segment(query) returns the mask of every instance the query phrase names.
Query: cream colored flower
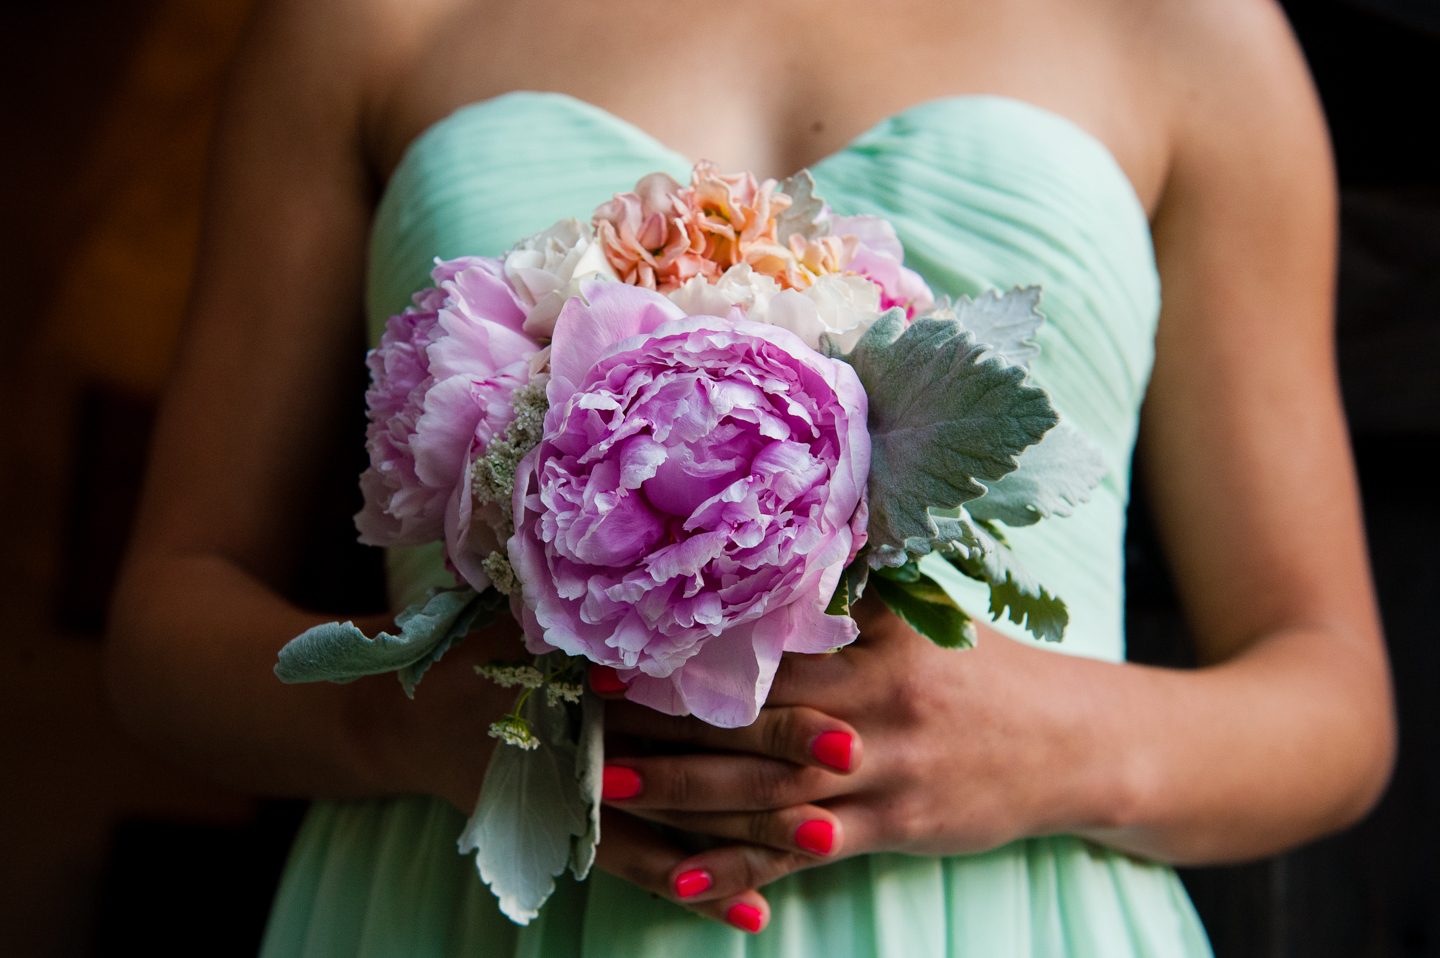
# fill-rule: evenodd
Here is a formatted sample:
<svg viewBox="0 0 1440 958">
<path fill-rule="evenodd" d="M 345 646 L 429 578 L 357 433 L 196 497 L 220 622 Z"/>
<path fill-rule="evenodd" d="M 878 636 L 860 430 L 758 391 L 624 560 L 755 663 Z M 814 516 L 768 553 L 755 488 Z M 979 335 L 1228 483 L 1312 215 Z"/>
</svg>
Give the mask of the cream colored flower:
<svg viewBox="0 0 1440 958">
<path fill-rule="evenodd" d="M 590 226 L 577 219 L 566 219 L 518 243 L 504 258 L 504 273 L 519 297 L 529 308 L 523 329 L 530 336 L 542 339 L 552 337 L 555 320 L 567 299 L 578 294 L 581 281 L 594 279 L 613 280 L 617 278 Z"/>
<path fill-rule="evenodd" d="M 773 297 L 763 313 L 751 312 L 747 318 L 788 329 L 814 349 L 821 350 L 823 338 L 842 353 L 848 353 L 880 315 L 880 290 L 875 284 L 860 276 L 828 274 L 815 278 L 813 283 L 803 290 L 784 290 Z"/>
<path fill-rule="evenodd" d="M 757 272 L 748 264 L 740 263 L 728 269 L 718 282 L 711 284 L 701 277 L 693 277 L 669 294 L 669 299 L 681 308 L 688 315 L 704 315 L 727 316 L 731 308 L 738 306 L 748 315 L 752 313 L 763 316 L 772 298 L 781 291 L 780 285 L 772 278 Z"/>
</svg>

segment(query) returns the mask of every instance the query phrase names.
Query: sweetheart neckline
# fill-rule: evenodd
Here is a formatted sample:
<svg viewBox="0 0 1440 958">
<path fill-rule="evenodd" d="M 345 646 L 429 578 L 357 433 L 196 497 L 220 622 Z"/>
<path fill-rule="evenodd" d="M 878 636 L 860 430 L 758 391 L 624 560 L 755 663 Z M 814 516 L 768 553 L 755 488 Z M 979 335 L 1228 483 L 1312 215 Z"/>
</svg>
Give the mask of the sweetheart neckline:
<svg viewBox="0 0 1440 958">
<path fill-rule="evenodd" d="M 885 126 L 924 110 L 944 105 L 989 102 L 1000 103 L 1057 121 L 1095 146 L 1102 152 L 1146 220 L 1148 216 L 1135 184 L 1108 145 L 1069 117 L 1020 98 L 997 94 L 952 94 L 925 99 L 882 118 L 835 150 L 801 169 L 816 170 L 832 160 L 851 153 Z M 658 150 L 679 159 L 689 168 L 695 162 L 633 122 L 589 101 L 564 92 L 519 89 L 463 104 L 423 128 L 406 146 L 385 184 L 385 190 L 424 141 L 463 115 L 512 98 L 533 97 L 552 102 L 561 102 L 594 114 L 605 121 L 643 139 Z"/>
</svg>

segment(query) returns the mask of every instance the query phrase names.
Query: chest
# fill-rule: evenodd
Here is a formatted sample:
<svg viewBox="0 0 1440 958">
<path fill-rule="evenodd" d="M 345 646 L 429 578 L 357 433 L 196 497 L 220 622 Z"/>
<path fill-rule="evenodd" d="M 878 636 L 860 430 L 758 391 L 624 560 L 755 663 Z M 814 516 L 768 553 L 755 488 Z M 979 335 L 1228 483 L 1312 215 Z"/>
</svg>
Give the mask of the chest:
<svg viewBox="0 0 1440 958">
<path fill-rule="evenodd" d="M 724 5 L 683 0 L 621 0 L 600 4 L 545 0 L 458 3 L 431 11 L 406 62 L 383 92 L 371 140 L 374 166 L 387 178 L 408 144 L 428 126 L 461 106 L 517 89 L 556 91 L 596 104 L 692 159 L 709 158 L 723 168 L 781 177 L 837 151 L 875 123 L 927 99 L 971 93 L 992 93 L 1023 99 L 1071 119 L 1109 146 L 1149 209 L 1160 191 L 1165 151 L 1146 115 L 1157 108 L 1135 75 L 1143 59 L 1125 52 L 1132 38 L 1086 5 L 1026 0 L 957 3 L 932 0 L 884 3 L 849 0 L 735 0 Z"/>
</svg>

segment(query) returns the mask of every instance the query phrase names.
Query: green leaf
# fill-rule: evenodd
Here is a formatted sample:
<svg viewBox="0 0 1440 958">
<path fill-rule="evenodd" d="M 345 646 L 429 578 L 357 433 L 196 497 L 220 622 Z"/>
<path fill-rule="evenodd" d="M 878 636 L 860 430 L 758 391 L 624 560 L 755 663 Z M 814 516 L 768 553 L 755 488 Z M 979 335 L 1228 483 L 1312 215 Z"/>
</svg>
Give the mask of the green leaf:
<svg viewBox="0 0 1440 958">
<path fill-rule="evenodd" d="M 865 561 L 858 558 L 843 570 L 831 600 L 825 611 L 829 615 L 849 615 L 851 606 L 862 596 L 868 578 L 869 568 Z"/>
<path fill-rule="evenodd" d="M 517 924 L 528 924 L 553 892 L 555 879 L 569 865 L 581 864 L 587 872 L 598 837 L 598 771 L 593 782 L 580 772 L 594 763 L 600 729 L 595 719 L 579 735 L 587 744 L 582 762 L 567 706 L 546 704 L 544 694 L 531 694 L 520 712 L 542 744 L 531 751 L 498 744 L 489 764 L 477 805 L 457 843 L 462 854 L 474 851 L 477 870 L 499 900 L 500 910 Z"/>
<path fill-rule="evenodd" d="M 792 198 L 792 204 L 776 217 L 776 235 L 781 245 L 788 247 L 790 235 L 798 233 L 808 241 L 829 234 L 830 227 L 827 221 L 817 221 L 825 209 L 825 202 L 814 195 L 815 183 L 810 171 L 803 169 L 781 182 L 779 190 Z"/>
<path fill-rule="evenodd" d="M 1061 641 L 1068 622 L 1068 611 L 1063 601 L 1045 588 L 1019 560 L 996 530 L 974 522 L 971 527 L 981 541 L 982 549 L 967 556 L 957 552 L 946 556 L 961 572 L 990 586 L 990 613 L 997 622 L 1007 610 L 1010 621 L 1023 626 L 1038 638 L 1047 641 Z"/>
<path fill-rule="evenodd" d="M 967 511 L 977 519 L 1001 521 L 1011 526 L 1025 526 L 1054 515 L 1064 517 L 1072 515 L 1077 505 L 1089 500 L 1091 492 L 1109 471 L 1103 455 L 1078 429 L 1062 421 L 1019 458 L 1018 468 L 993 484 L 987 483 L 987 494 L 966 504 Z"/>
<path fill-rule="evenodd" d="M 914 581 L 901 581 L 882 573 L 873 579 L 873 587 L 888 607 L 919 633 L 945 648 L 971 648 L 975 645 L 976 635 L 972 621 L 943 588 L 927 576 L 920 576 Z"/>
<path fill-rule="evenodd" d="M 928 509 L 953 509 L 986 493 L 980 480 L 996 481 L 1016 468 L 1017 457 L 1059 421 L 1045 390 L 1025 385 L 1025 368 L 1005 365 L 999 358 L 981 361 L 986 349 L 957 320 L 921 318 L 907 326 L 902 309 L 890 309 L 871 327 L 846 359 L 853 365 L 867 392 L 872 453 L 868 488 L 871 567 L 901 565 L 908 555 L 948 546 L 964 531 L 959 522 L 946 523 L 945 536 Z"/>
<path fill-rule="evenodd" d="M 333 622 L 313 627 L 283 646 L 273 671 L 282 682 L 295 683 L 325 680 L 344 684 L 366 675 L 396 671 L 407 696 L 413 697 L 414 688 L 426 670 L 456 642 L 472 631 L 490 624 L 506 599 L 492 589 L 480 594 L 467 587 L 433 591 L 425 603 L 410 606 L 397 617 L 401 635 L 382 633 L 371 640 L 351 622 Z"/>
</svg>

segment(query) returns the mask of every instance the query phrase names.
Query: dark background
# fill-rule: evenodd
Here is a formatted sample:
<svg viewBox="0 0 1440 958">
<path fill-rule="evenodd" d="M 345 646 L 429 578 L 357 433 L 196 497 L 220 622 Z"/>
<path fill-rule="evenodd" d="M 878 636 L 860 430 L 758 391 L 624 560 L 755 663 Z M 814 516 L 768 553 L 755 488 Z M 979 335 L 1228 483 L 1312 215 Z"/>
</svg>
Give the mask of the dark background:
<svg viewBox="0 0 1440 958">
<path fill-rule="evenodd" d="M 124 736 L 105 700 L 99 664 L 106 600 L 132 518 L 154 406 L 170 362 L 193 258 L 206 144 L 221 78 L 251 0 L 73 0 L 65 5 L 4 2 L 0 7 L 0 184 L 0 408 L 7 413 L 0 472 L 0 610 L 0 666 L 12 679 L 0 701 L 0 953 L 21 958 L 73 958 L 133 951 L 154 955 L 254 955 L 278 873 L 302 807 L 229 794 L 151 756 Z M 1221 956 L 1440 956 L 1440 885 L 1434 864 L 1440 815 L 1440 656 L 1433 616 L 1440 602 L 1440 505 L 1435 494 L 1440 409 L 1440 161 L 1430 143 L 1440 92 L 1440 3 L 1426 0 L 1316 0 L 1286 5 L 1317 80 L 1333 133 L 1343 192 L 1339 305 L 1341 370 L 1402 721 L 1399 765 L 1386 797 L 1364 822 L 1342 834 L 1259 864 L 1181 872 Z M 353 609 L 352 584 L 376 582 L 376 557 L 346 544 L 362 451 L 358 380 L 353 432 L 336 440 L 333 494 L 317 514 L 311 578 L 293 583 L 293 595 L 315 608 Z M 1182 667 L 1194 663 L 1192 651 L 1138 485 L 1127 543 L 1130 658 Z"/>
</svg>

